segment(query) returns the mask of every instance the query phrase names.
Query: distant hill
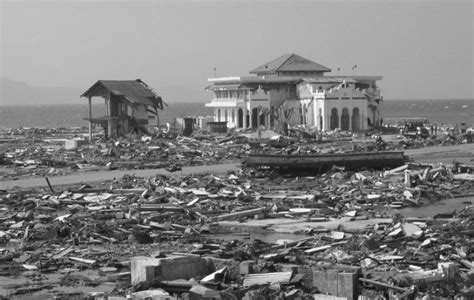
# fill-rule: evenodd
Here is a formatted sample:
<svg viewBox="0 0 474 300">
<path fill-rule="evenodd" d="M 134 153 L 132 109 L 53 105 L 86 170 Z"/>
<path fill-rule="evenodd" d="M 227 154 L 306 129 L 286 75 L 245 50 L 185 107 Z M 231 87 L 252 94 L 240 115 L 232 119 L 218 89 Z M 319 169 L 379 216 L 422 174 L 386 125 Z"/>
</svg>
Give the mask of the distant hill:
<svg viewBox="0 0 474 300">
<path fill-rule="evenodd" d="M 23 82 L 16 81 L 6 78 L 1 78 L 0 85 L 0 105 L 16 105 L 49 104 L 81 104 L 80 94 L 83 92 L 79 89 L 64 87 L 43 87 L 33 86 Z"/>
<path fill-rule="evenodd" d="M 88 86 L 81 90 L 81 89 L 66 87 L 42 87 L 30 85 L 26 83 L 1 77 L 0 80 L 0 105 L 9 105 L 66 104 L 81 104 L 85 103 L 85 99 L 81 100 L 80 96 Z M 202 103 L 210 100 L 212 95 L 203 89 L 195 89 L 185 86 L 167 86 L 161 87 L 153 87 L 157 92 L 167 103 L 180 102 L 178 103 L 189 102 L 198 102 Z"/>
</svg>

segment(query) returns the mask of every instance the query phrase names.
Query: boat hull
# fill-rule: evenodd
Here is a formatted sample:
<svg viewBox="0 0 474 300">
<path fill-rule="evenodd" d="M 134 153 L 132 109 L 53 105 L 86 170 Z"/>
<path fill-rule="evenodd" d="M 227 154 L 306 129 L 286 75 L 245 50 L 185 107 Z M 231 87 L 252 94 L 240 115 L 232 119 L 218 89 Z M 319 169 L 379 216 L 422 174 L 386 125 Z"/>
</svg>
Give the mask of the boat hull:
<svg viewBox="0 0 474 300">
<path fill-rule="evenodd" d="M 400 166 L 404 164 L 405 160 L 403 151 L 383 151 L 379 152 L 368 152 L 346 153 L 336 153 L 312 155 L 282 155 L 260 154 L 249 154 L 244 164 L 249 167 L 265 167 L 287 169 L 294 169 L 317 170 L 321 171 L 326 170 L 334 166 L 343 167 L 350 170 L 365 169 L 377 169 L 392 168 Z"/>
</svg>

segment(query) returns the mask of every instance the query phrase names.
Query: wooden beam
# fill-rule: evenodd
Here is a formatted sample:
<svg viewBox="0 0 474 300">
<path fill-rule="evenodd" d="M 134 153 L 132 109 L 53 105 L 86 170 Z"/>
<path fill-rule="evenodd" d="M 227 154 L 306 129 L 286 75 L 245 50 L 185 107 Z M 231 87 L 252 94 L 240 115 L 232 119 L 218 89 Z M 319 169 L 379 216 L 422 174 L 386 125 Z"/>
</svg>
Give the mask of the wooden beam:
<svg viewBox="0 0 474 300">
<path fill-rule="evenodd" d="M 92 143 L 92 111 L 91 102 L 91 98 L 89 95 L 88 99 L 89 109 L 89 143 Z"/>
</svg>

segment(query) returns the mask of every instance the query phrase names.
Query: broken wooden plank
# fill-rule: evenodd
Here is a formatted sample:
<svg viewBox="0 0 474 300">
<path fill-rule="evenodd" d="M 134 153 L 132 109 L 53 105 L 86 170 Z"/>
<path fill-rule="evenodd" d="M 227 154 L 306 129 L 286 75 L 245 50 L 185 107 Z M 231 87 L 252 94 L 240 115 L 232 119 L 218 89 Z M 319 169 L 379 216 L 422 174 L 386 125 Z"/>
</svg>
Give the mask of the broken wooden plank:
<svg viewBox="0 0 474 300">
<path fill-rule="evenodd" d="M 215 220 L 221 221 L 222 220 L 226 220 L 256 215 L 262 213 L 266 211 L 266 207 L 263 207 L 259 208 L 249 210 L 243 211 L 220 215 L 215 217 L 214 216 Z"/>
<path fill-rule="evenodd" d="M 262 273 L 260 274 L 247 274 L 244 279 L 243 284 L 244 288 L 245 287 L 256 285 L 264 285 L 272 283 L 286 283 L 290 282 L 292 275 L 293 272 L 289 271 L 287 272 Z"/>
</svg>

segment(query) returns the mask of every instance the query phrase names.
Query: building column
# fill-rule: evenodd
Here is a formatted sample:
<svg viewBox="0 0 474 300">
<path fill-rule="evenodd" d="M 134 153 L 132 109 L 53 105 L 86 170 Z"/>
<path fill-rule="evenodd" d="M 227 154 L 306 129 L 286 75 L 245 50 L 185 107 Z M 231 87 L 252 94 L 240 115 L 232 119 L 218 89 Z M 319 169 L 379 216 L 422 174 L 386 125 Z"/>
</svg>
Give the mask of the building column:
<svg viewBox="0 0 474 300">
<path fill-rule="evenodd" d="M 250 98 L 250 90 L 248 95 L 249 99 L 245 99 L 247 98 L 244 96 L 244 100 L 243 115 L 243 127 L 244 129 L 248 128 L 247 117 L 248 112 L 247 105 L 247 100 L 251 99 Z M 250 119 L 249 117 L 249 121 L 251 121 Z"/>
<path fill-rule="evenodd" d="M 89 111 L 89 143 L 92 143 L 92 111 L 91 102 L 91 98 L 89 95 L 88 99 Z"/>
<path fill-rule="evenodd" d="M 352 112 L 353 111 L 349 110 L 349 130 L 352 131 Z"/>
</svg>

